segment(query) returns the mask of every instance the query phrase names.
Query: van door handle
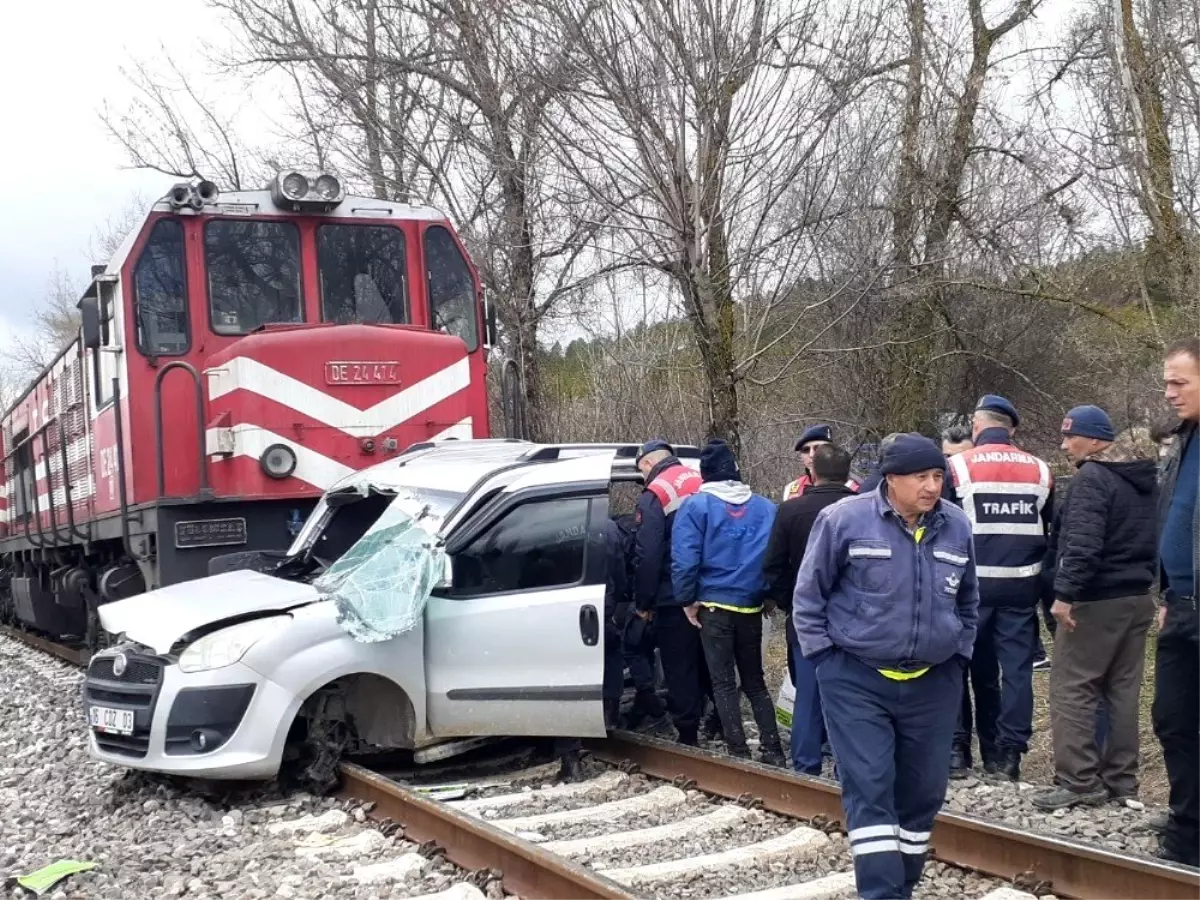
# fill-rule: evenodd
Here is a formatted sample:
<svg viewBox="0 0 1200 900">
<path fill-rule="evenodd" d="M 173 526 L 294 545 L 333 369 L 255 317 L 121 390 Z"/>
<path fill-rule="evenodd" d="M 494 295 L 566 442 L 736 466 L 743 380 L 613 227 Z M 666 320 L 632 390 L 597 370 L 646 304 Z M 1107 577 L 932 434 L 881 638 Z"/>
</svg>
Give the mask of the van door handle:
<svg viewBox="0 0 1200 900">
<path fill-rule="evenodd" d="M 585 646 L 594 646 L 598 644 L 600 633 L 600 620 L 595 606 L 588 604 L 581 607 L 579 618 L 579 626 L 582 639 Z"/>
</svg>

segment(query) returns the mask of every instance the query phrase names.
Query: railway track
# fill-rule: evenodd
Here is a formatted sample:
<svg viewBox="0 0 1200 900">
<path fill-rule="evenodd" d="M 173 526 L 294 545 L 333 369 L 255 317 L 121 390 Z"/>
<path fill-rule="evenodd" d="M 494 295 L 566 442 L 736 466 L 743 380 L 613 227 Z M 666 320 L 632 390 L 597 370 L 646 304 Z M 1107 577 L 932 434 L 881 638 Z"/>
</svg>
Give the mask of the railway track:
<svg viewBox="0 0 1200 900">
<path fill-rule="evenodd" d="M 375 803 L 375 815 L 402 824 L 408 839 L 439 844 L 451 861 L 465 868 L 500 870 L 506 890 L 525 898 L 611 898 L 682 895 L 671 882 L 694 879 L 701 873 L 774 866 L 795 879 L 763 889 L 729 892 L 726 900 L 838 900 L 855 896 L 852 868 L 845 842 L 830 840 L 842 815 L 839 791 L 831 784 L 629 733 L 615 733 L 607 739 L 588 742 L 589 751 L 614 767 L 596 779 L 577 785 L 438 801 L 359 765 L 343 765 L 345 795 Z M 1200 874 L 1184 869 L 958 815 L 941 814 L 932 833 L 934 859 L 1028 888 L 1003 887 L 976 895 L 991 900 L 1014 900 L 1047 894 L 1089 900 L 1101 898 L 1195 898 L 1200 896 Z M 719 832 L 735 829 L 746 833 L 764 812 L 787 820 L 775 835 L 722 853 Z M 618 820 L 676 806 L 686 814 L 670 824 L 611 831 Z M 604 799 L 614 786 L 634 773 L 650 777 L 646 789 L 615 800 Z M 708 832 L 714 835 L 712 852 L 680 857 L 674 845 Z M 638 849 L 638 865 L 604 865 L 618 847 Z M 686 809 L 688 788 L 727 801 Z M 544 811 L 518 815 L 513 809 L 532 805 Z M 566 831 L 573 837 L 547 840 L 546 832 Z"/>
<path fill-rule="evenodd" d="M 0 625 L 0 633 L 21 642 L 80 667 L 86 666 L 91 658 L 87 650 L 58 643 L 51 640 L 29 632 L 6 625 Z"/>
<path fill-rule="evenodd" d="M 852 868 L 844 841 L 835 845 L 843 812 L 837 785 L 621 731 L 585 744 L 594 757 L 612 766 L 597 779 L 580 785 L 505 793 L 499 784 L 479 797 L 442 801 L 361 766 L 344 762 L 342 792 L 347 799 L 374 804 L 373 817 L 398 823 L 410 841 L 437 844 L 452 863 L 469 870 L 501 871 L 505 890 L 524 898 L 618 898 L 663 895 L 662 887 L 702 872 L 784 864 L 797 880 L 766 889 L 728 893 L 728 900 L 835 900 L 854 896 Z M 1190 870 L 964 816 L 944 812 L 937 818 L 931 842 L 933 858 L 951 866 L 974 871 L 1032 890 L 1003 889 L 980 893 L 992 900 L 1023 900 L 1037 893 L 1082 900 L 1105 898 L 1200 898 L 1200 874 Z M 687 837 L 749 827 L 764 813 L 787 821 L 778 834 L 736 850 L 654 861 L 655 851 Z M 685 815 L 666 825 L 612 832 L 613 824 L 646 811 L 682 807 L 696 790 L 711 798 L 697 816 Z M 1 625 L 0 633 L 78 666 L 87 665 L 88 653 Z M 639 865 L 603 866 L 606 849 L 639 847 Z M 604 790 L 635 775 L 646 777 L 645 788 L 605 801 Z M 812 861 L 839 857 L 845 857 L 845 869 L 812 875 Z M 527 815 L 509 814 L 530 801 L 540 801 L 540 811 Z M 547 839 L 544 832 L 566 827 L 573 836 L 565 840 Z"/>
</svg>

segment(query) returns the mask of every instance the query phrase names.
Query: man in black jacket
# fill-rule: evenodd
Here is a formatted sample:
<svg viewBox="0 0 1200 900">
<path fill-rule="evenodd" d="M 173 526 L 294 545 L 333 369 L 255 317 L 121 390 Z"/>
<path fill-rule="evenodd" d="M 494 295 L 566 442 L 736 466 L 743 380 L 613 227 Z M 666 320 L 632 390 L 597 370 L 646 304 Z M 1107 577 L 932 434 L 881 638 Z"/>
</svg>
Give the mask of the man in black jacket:
<svg viewBox="0 0 1200 900">
<path fill-rule="evenodd" d="M 820 510 L 856 493 L 844 484 L 849 478 L 851 460 L 849 454 L 830 443 L 815 449 L 811 462 L 814 484 L 800 496 L 785 502 L 779 508 L 771 535 L 764 564 L 768 595 L 785 614 L 789 667 L 795 690 L 795 697 L 791 727 L 791 756 L 794 769 L 804 774 L 821 775 L 822 747 L 825 741 L 823 713 L 813 665 L 799 653 L 792 617 L 792 601 L 797 575 L 815 519 Z"/>
<path fill-rule="evenodd" d="M 1170 787 L 1170 810 L 1160 855 L 1165 859 L 1195 866 L 1200 864 L 1200 651 L 1200 619 L 1197 612 L 1197 584 L 1200 580 L 1200 550 L 1197 539 L 1200 534 L 1200 437 L 1196 436 L 1200 419 L 1200 340 L 1192 336 L 1169 347 L 1164 366 L 1165 395 L 1180 421 L 1164 470 L 1158 514 L 1159 548 L 1164 604 L 1159 613 L 1159 631 L 1156 654 L 1155 695 L 1152 714 L 1156 734 L 1163 748 Z"/>
<path fill-rule="evenodd" d="M 1050 810 L 1136 797 L 1139 742 L 1138 713 L 1147 634 L 1154 615 L 1154 604 L 1148 593 L 1158 567 L 1155 536 L 1156 464 L 1127 439 L 1118 442 L 1109 416 L 1095 405 L 1072 408 L 1063 423 L 1063 449 L 1077 468 L 1053 542 L 1056 549 L 1053 614 L 1057 622 L 1055 660 L 1050 679 L 1050 709 L 1057 787 L 1031 799 L 1037 808 Z M 1097 705 L 1103 697 L 1110 723 L 1102 751 L 1095 741 Z"/>
</svg>

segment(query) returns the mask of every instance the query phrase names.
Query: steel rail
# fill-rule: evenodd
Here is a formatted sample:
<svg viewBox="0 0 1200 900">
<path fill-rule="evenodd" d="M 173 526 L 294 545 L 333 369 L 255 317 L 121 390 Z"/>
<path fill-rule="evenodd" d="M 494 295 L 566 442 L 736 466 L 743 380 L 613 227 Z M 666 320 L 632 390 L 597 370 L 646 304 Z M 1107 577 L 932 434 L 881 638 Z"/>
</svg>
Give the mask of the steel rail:
<svg viewBox="0 0 1200 900">
<path fill-rule="evenodd" d="M 1019 877 L 1050 883 L 1055 896 L 1092 900 L 1127 897 L 1131 900 L 1173 900 L 1200 897 L 1200 873 L 1153 861 L 1126 856 L 1073 841 L 1033 833 L 963 815 L 942 812 L 936 819 L 931 842 L 933 856 L 941 861 L 1009 880 Z M 600 758 L 613 763 L 632 762 L 645 774 L 670 780 L 683 778 L 703 791 L 728 798 L 740 798 L 748 794 L 760 801 L 764 809 L 791 817 L 843 820 L 840 791 L 835 785 L 779 769 L 746 762 L 627 732 L 612 732 L 607 739 L 585 740 L 585 746 Z"/>
<path fill-rule="evenodd" d="M 557 900 L 623 900 L 636 897 L 619 884 L 503 831 L 482 820 L 467 816 L 444 804 L 429 800 L 385 777 L 352 763 L 342 763 L 342 795 L 361 801 L 375 802 L 372 817 L 390 819 L 400 824 L 407 839 L 420 843 L 432 841 L 445 850 L 450 861 L 467 870 L 499 869 L 506 891 L 527 898 L 553 898 Z"/>
<path fill-rule="evenodd" d="M 5 625 L 1 625 L 0 633 L 57 657 L 76 666 L 86 667 L 90 660 L 90 655 L 87 650 L 68 647 L 31 633 Z"/>
</svg>

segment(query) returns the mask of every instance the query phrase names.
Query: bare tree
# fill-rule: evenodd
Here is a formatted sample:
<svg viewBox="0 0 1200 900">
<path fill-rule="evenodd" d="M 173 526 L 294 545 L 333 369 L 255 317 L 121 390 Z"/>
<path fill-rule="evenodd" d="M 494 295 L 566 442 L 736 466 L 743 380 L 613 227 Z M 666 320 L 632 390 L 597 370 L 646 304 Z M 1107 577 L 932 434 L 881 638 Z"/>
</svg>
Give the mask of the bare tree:
<svg viewBox="0 0 1200 900">
<path fill-rule="evenodd" d="M 1070 86 L 1073 115 L 1066 126 L 1051 120 L 1048 130 L 1065 155 L 1080 167 L 1094 206 L 1105 214 L 1108 230 L 1140 259 L 1139 274 L 1146 312 L 1157 340 L 1163 337 L 1158 318 L 1173 315 L 1194 328 L 1200 285 L 1200 42 L 1200 3 L 1190 0 L 1168 5 L 1152 0 L 1096 0 L 1079 10 L 1048 72 L 1044 101 L 1047 117 L 1061 114 L 1061 104 L 1054 104 L 1054 91 L 1061 83 Z"/>
<path fill-rule="evenodd" d="M 117 111 L 105 106 L 101 112 L 101 119 L 111 135 L 126 152 L 133 166 L 184 178 L 201 177 L 211 179 L 227 189 L 239 190 L 250 186 L 257 172 L 249 165 L 248 154 L 237 133 L 236 117 L 232 111 L 201 93 L 192 79 L 180 71 L 171 52 L 163 47 L 160 54 L 162 65 L 152 69 L 145 62 L 135 61 L 122 71 L 133 93 L 127 108 Z"/>
<path fill-rule="evenodd" d="M 895 63 L 879 64 L 869 13 L 852 4 L 840 17 L 830 18 L 826 7 L 761 0 L 621 0 L 601 5 L 576 2 L 549 5 L 587 102 L 572 104 L 557 131 L 561 162 L 609 214 L 617 240 L 610 252 L 662 274 L 690 329 L 704 380 L 708 430 L 741 448 L 739 386 L 770 358 L 770 351 L 796 337 L 811 304 L 797 303 L 792 284 L 817 272 L 819 234 L 852 210 L 855 201 L 836 189 L 846 171 L 834 150 L 844 114 L 860 97 L 866 82 L 895 68 Z"/>
</svg>

